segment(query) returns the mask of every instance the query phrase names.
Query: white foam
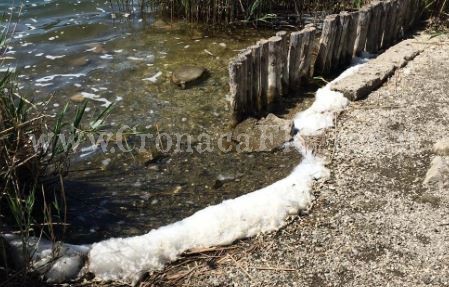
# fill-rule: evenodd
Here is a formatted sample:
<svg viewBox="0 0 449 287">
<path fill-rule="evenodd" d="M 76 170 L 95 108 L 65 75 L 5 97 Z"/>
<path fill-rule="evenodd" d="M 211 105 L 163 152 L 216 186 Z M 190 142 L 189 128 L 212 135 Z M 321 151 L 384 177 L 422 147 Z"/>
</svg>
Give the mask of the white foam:
<svg viewBox="0 0 449 287">
<path fill-rule="evenodd" d="M 162 74 L 162 72 L 158 71 L 160 72 L 158 72 L 153 76 L 149 78 L 145 78 L 142 80 L 147 81 L 148 81 L 152 83 L 157 83 L 158 79 Z"/>
<path fill-rule="evenodd" d="M 35 83 L 35 86 L 42 87 L 50 86 L 54 84 L 50 82 L 51 83 Z"/>
<path fill-rule="evenodd" d="M 108 107 L 113 103 L 105 98 L 103 98 L 98 95 L 90 93 L 85 92 L 81 92 L 82 96 L 86 98 L 90 99 L 94 101 L 102 102 L 104 103 L 100 106 L 107 107 Z"/>
<path fill-rule="evenodd" d="M 45 58 L 52 60 L 59 59 L 65 57 L 65 55 L 55 56 L 50 55 L 46 55 Z"/>
<path fill-rule="evenodd" d="M 113 59 L 113 56 L 109 54 L 105 54 L 99 57 L 102 59 L 104 59 L 108 60 Z"/>
<path fill-rule="evenodd" d="M 86 75 L 84 74 L 78 73 L 80 74 L 56 74 L 48 76 L 34 80 L 39 83 L 40 82 L 46 82 L 51 81 L 57 77 L 63 77 L 76 78 L 81 77 Z"/>
<path fill-rule="evenodd" d="M 312 136 L 321 134 L 324 130 L 334 126 L 337 115 L 347 107 L 350 101 L 341 93 L 333 91 L 330 88 L 332 84 L 350 75 L 359 69 L 367 60 L 364 58 L 355 58 L 353 66 L 346 70 L 337 78 L 316 92 L 315 100 L 310 108 L 300 113 L 295 117 L 294 124 L 296 128 L 302 136 Z"/>
<path fill-rule="evenodd" d="M 141 61 L 146 60 L 144 58 L 140 58 L 132 56 L 127 57 L 128 60 L 135 61 Z"/>
</svg>

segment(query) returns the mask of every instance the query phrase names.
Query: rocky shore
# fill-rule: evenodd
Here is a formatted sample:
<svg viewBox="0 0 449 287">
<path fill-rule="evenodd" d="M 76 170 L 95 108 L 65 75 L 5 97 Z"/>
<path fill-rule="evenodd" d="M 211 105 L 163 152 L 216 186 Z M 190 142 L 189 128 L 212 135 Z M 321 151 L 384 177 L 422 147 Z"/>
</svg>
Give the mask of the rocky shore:
<svg viewBox="0 0 449 287">
<path fill-rule="evenodd" d="M 449 284 L 449 257 L 447 251 L 449 247 L 449 191 L 447 177 L 447 168 L 436 168 L 442 175 L 435 179 L 424 182 L 432 161 L 442 164 L 447 163 L 447 159 L 434 145 L 449 135 L 449 99 L 447 95 L 449 88 L 449 53 L 447 47 L 449 39 L 443 36 L 433 38 L 429 35 L 422 35 L 408 41 L 423 52 L 404 67 L 395 71 L 394 75 L 378 90 L 369 94 L 365 100 L 352 103 L 339 119 L 336 128 L 327 132 L 324 136 L 310 140 L 317 143 L 317 153 L 326 155 L 332 175 L 330 180 L 317 184 L 315 191 L 317 198 L 314 209 L 309 215 L 293 221 L 280 231 L 237 243 L 233 248 L 198 252 L 193 263 L 182 260 L 177 268 L 170 267 L 170 271 L 160 278 L 164 282 L 175 277 L 177 285 L 194 286 L 421 286 L 445 286 Z M 440 155 L 442 160 L 434 159 Z"/>
</svg>

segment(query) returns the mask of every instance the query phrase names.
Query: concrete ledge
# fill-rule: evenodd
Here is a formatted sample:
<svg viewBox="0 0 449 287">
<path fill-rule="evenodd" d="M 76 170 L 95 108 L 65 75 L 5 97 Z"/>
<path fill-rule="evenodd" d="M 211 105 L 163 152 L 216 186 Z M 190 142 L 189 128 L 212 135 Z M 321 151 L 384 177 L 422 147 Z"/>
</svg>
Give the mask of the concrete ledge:
<svg viewBox="0 0 449 287">
<path fill-rule="evenodd" d="M 422 47 L 420 47 L 416 44 L 416 40 L 410 39 L 411 40 L 406 40 L 390 48 L 376 58 L 370 61 L 355 74 L 350 77 L 341 80 L 331 86 L 331 89 L 335 91 L 342 92 L 344 96 L 353 101 L 362 99 L 369 95 L 372 91 L 376 90 L 392 76 L 396 70 L 404 66 L 422 52 Z"/>
</svg>

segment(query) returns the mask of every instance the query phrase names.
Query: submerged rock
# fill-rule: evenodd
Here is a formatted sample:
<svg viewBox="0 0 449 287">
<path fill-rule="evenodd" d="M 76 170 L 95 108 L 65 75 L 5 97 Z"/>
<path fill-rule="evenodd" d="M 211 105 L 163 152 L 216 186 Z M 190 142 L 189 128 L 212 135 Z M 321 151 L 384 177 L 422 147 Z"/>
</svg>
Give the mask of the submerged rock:
<svg viewBox="0 0 449 287">
<path fill-rule="evenodd" d="M 187 66 L 182 66 L 178 68 L 173 72 L 172 77 L 172 82 L 177 85 L 184 89 L 186 88 L 186 84 L 191 83 L 199 79 L 205 74 L 206 70 L 206 69 L 202 67 L 193 66 L 185 65 Z"/>
<path fill-rule="evenodd" d="M 70 97 L 70 100 L 76 103 L 81 103 L 85 101 L 83 100 L 87 99 L 80 93 L 76 93 L 76 94 Z"/>
<path fill-rule="evenodd" d="M 238 143 L 237 151 L 250 152 L 267 152 L 272 151 L 280 147 L 285 143 L 290 141 L 292 137 L 293 122 L 290 120 L 282 119 L 270 113 L 266 118 L 259 120 L 252 118 L 248 119 L 237 125 L 237 126 L 232 133 L 232 140 Z"/>
<path fill-rule="evenodd" d="M 76 58 L 70 61 L 70 65 L 72 66 L 79 67 L 83 66 L 89 63 L 90 61 L 88 58 L 84 57 L 78 57 L 80 58 Z"/>
</svg>

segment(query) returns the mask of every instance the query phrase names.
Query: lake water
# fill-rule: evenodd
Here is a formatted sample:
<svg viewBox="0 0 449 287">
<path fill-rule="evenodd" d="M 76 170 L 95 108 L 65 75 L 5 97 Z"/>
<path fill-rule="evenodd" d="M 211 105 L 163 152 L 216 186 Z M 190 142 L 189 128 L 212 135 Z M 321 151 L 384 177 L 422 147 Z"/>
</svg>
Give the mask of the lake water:
<svg viewBox="0 0 449 287">
<path fill-rule="evenodd" d="M 112 14 L 108 1 L 29 0 L 24 3 L 11 47 L 4 62 L 18 70 L 21 94 L 33 98 L 37 105 L 51 97 L 51 103 L 46 107 L 48 114 L 56 113 L 76 94 L 81 93 L 88 98 L 88 116 L 93 116 L 111 102 L 114 107 L 106 122 L 105 130 L 116 131 L 124 125 L 136 128 L 139 132 L 182 133 L 190 134 L 195 138 L 194 145 L 201 146 L 204 142 L 196 137 L 204 132 L 215 141 L 229 129 L 231 112 L 226 97 L 228 90 L 227 66 L 230 58 L 240 50 L 273 33 L 246 29 L 212 32 L 180 23 L 163 22 L 150 17 L 141 18 L 137 15 Z M 65 240 L 75 243 L 87 243 L 114 236 L 126 236 L 145 233 L 152 229 L 181 219 L 206 206 L 256 190 L 286 176 L 300 160 L 298 152 L 246 153 L 212 151 L 204 153 L 173 152 L 156 156 L 152 150 L 128 153 L 109 150 L 89 149 L 88 145 L 74 154 L 66 182 L 69 229 Z M 208 70 L 208 78 L 189 89 L 181 90 L 170 82 L 170 73 L 179 66 L 187 64 L 201 66 Z M 11 10 L 11 1 L 0 1 L 0 11 L 19 12 L 19 7 Z M 130 136 L 128 141 L 136 141 L 136 137 Z"/>
</svg>

